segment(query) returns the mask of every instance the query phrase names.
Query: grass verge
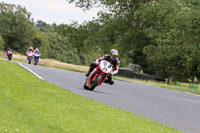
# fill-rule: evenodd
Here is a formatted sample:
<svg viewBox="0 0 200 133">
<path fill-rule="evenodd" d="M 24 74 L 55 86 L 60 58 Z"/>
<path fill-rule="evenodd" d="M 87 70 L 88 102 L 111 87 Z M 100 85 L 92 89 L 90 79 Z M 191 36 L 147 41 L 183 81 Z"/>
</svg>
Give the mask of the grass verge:
<svg viewBox="0 0 200 133">
<path fill-rule="evenodd" d="M 37 133 L 41 132 L 58 133 L 125 133 L 123 132 L 130 133 L 136 132 L 143 133 L 174 133 L 178 131 L 149 120 L 143 117 L 137 116 L 129 112 L 124 111 L 120 109 L 116 109 L 94 101 L 87 99 L 63 89 L 55 85 L 51 84 L 46 81 L 39 79 L 29 72 L 22 68 L 18 65 L 14 63 L 0 60 L 0 106 L 0 132 L 4 132 Z"/>
</svg>

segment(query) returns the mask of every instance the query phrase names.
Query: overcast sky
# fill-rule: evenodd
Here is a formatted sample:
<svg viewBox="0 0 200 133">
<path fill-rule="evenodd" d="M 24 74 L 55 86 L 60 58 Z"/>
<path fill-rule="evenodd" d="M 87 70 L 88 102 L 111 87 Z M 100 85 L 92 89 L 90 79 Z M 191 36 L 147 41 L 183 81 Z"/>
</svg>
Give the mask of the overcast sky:
<svg viewBox="0 0 200 133">
<path fill-rule="evenodd" d="M 98 9 L 92 9 L 88 11 L 84 12 L 81 8 L 75 7 L 75 4 L 70 4 L 64 0 L 0 0 L 0 2 L 3 2 L 11 4 L 17 4 L 23 6 L 21 7 L 25 7 L 27 11 L 29 11 L 32 15 L 31 17 L 35 20 L 33 21 L 42 20 L 49 24 L 55 23 L 58 24 L 65 23 L 63 24 L 68 24 L 72 22 L 72 20 L 78 21 L 79 25 L 80 24 L 85 21 L 84 20 L 88 21 L 93 19 L 93 17 L 97 18 L 97 15 Z"/>
</svg>

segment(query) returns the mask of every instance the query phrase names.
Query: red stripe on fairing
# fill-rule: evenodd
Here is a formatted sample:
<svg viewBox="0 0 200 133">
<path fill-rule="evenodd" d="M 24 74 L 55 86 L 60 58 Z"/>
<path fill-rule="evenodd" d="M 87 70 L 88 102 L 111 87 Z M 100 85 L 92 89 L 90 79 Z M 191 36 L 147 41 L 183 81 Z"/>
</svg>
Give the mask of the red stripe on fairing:
<svg viewBox="0 0 200 133">
<path fill-rule="evenodd" d="M 93 75 L 97 73 L 95 72 L 99 71 L 95 68 L 90 74 L 89 79 L 90 77 L 90 81 L 89 84 L 91 85 Z"/>
<path fill-rule="evenodd" d="M 98 84 L 100 85 L 103 79 L 102 77 L 104 76 L 101 74 L 99 75 L 101 75 L 101 79 Z"/>
<path fill-rule="evenodd" d="M 98 74 L 97 74 L 93 77 L 93 81 L 97 78 Z"/>
</svg>

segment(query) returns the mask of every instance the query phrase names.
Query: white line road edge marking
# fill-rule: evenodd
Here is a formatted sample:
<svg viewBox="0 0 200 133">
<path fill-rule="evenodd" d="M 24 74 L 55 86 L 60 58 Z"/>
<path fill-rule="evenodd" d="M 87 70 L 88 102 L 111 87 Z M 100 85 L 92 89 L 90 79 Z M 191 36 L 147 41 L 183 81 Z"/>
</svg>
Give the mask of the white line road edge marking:
<svg viewBox="0 0 200 133">
<path fill-rule="evenodd" d="M 189 95 L 191 95 L 199 97 L 200 95 L 195 94 L 188 92 L 181 91 L 179 90 L 175 90 L 175 91 L 188 94 Z M 158 88 L 162 88 L 161 87 L 155 86 L 148 84 L 146 85 Z M 165 87 L 164 89 L 166 89 Z"/>
<path fill-rule="evenodd" d="M 7 59 L 1 58 L 0 57 L 1 60 L 5 60 Z"/>
<path fill-rule="evenodd" d="M 43 80 L 45 80 L 43 78 L 36 73 L 34 72 L 30 69 L 26 67 L 19 62 L 15 62 L 17 63 L 22 67 L 29 71 L 39 78 Z"/>
<path fill-rule="evenodd" d="M 185 92 L 186 94 L 195 95 L 193 96 L 198 96 L 199 98 L 200 95 L 195 94 L 187 92 Z"/>
<path fill-rule="evenodd" d="M 21 64 L 20 62 L 12 61 L 13 62 L 18 64 L 22 67 L 29 71 L 39 78 L 43 80 L 45 80 L 43 78 L 36 73 L 34 72 L 30 69 Z M 7 59 L 0 58 L 1 60 L 5 60 Z"/>
</svg>

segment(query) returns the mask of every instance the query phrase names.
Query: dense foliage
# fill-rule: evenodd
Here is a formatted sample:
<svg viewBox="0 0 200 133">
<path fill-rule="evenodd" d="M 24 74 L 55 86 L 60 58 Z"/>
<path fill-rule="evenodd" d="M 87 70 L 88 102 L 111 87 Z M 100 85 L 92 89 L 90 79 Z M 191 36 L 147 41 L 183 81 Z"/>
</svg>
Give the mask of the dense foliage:
<svg viewBox="0 0 200 133">
<path fill-rule="evenodd" d="M 200 8 L 200 1 L 196 0 L 188 1 L 190 0 L 167 0 L 169 1 L 157 0 L 152 1 L 148 0 L 139 1 L 133 0 L 97 0 L 93 1 L 89 0 L 69 0 L 69 2 L 75 2 L 77 6 L 87 9 L 100 5 L 108 8 L 108 12 L 101 12 L 99 15 L 99 21 L 102 26 L 100 30 L 104 33 L 106 39 L 111 43 L 111 47 L 114 46 L 119 49 L 121 58 L 123 64 L 128 62 L 140 64 L 146 73 L 153 74 L 163 78 L 169 78 L 175 81 L 177 80 L 184 81 L 189 79 L 193 82 L 195 77 L 200 78 L 200 59 L 198 58 L 200 55 L 200 14 L 199 16 Z"/>
<path fill-rule="evenodd" d="M 0 36 L 0 50 L 4 49 L 4 41 L 1 35 Z"/>
<path fill-rule="evenodd" d="M 99 12 L 99 18 L 92 21 L 79 24 L 75 22 L 68 25 L 64 24 L 57 25 L 53 24 L 51 25 L 39 20 L 34 26 L 33 20 L 29 17 L 32 15 L 20 6 L 11 5 L 0 2 L 0 49 L 10 46 L 17 51 L 22 53 L 31 45 L 35 47 L 39 47 L 42 52 L 43 57 L 54 58 L 61 61 L 75 64 L 88 65 L 97 58 L 109 52 L 110 49 L 115 48 L 119 50 L 119 58 L 121 62 L 121 66 L 126 66 L 130 63 L 139 64 L 145 73 L 152 74 L 162 78 L 168 78 L 174 81 L 178 80 L 183 81 L 188 81 L 188 79 L 193 82 L 196 78 L 200 78 L 200 59 L 198 58 L 200 55 L 200 0 L 170 0 L 166 1 L 160 0 L 144 0 L 140 1 L 136 0 L 66 0 L 69 2 L 74 3 L 85 10 L 95 7 L 102 6 L 105 10 Z"/>
<path fill-rule="evenodd" d="M 33 37 L 33 33 L 32 22 L 28 19 L 30 19 L 30 13 L 29 13 L 23 8 L 19 6 L 12 5 L 1 3 L 0 6 L 1 11 L 0 14 L 0 32 L 5 42 L 5 47 L 8 47 L 8 45 L 14 49 L 19 50 L 21 53 L 23 49 L 24 50 L 25 50 L 24 47 L 31 42 L 31 41 Z"/>
</svg>

